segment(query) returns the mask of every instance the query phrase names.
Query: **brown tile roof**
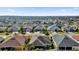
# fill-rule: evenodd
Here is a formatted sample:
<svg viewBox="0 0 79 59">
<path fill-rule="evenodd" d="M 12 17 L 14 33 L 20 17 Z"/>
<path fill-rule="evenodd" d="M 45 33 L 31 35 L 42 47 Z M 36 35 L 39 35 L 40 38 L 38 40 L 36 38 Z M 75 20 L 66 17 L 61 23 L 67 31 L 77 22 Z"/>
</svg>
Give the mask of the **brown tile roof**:
<svg viewBox="0 0 79 59">
<path fill-rule="evenodd" d="M 79 35 L 74 35 L 71 37 L 75 39 L 75 40 L 79 41 Z"/>
<path fill-rule="evenodd" d="M 16 35 L 14 38 L 22 45 L 26 42 L 24 41 L 29 41 L 27 40 L 29 39 L 24 36 L 20 35 Z"/>
<path fill-rule="evenodd" d="M 9 39 L 5 41 L 1 44 L 0 45 L 2 47 L 10 47 L 21 46 L 25 44 L 25 41 L 28 42 L 28 38 L 24 37 L 26 36 L 20 35 L 15 35 Z"/>
</svg>

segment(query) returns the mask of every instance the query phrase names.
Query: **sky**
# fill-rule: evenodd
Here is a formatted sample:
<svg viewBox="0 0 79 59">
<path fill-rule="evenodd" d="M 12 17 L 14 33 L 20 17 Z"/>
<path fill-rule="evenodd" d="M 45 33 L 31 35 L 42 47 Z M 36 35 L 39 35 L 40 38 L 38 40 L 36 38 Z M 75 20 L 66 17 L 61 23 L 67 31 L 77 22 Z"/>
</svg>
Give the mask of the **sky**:
<svg viewBox="0 0 79 59">
<path fill-rule="evenodd" d="M 0 7 L 0 15 L 12 15 L 25 16 L 79 16 L 79 7 Z"/>
</svg>

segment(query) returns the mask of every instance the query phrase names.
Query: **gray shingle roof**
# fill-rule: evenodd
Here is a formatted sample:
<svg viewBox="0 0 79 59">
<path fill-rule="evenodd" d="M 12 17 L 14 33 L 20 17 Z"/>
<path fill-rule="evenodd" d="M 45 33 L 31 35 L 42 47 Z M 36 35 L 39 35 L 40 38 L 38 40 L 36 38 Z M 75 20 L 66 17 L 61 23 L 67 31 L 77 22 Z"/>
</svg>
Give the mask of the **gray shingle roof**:
<svg viewBox="0 0 79 59">
<path fill-rule="evenodd" d="M 52 35 L 57 46 L 63 47 L 67 46 L 68 47 L 75 46 L 79 46 L 79 43 L 69 36 L 67 35 L 55 34 L 53 35 Z"/>
<path fill-rule="evenodd" d="M 54 40 L 57 45 L 59 45 L 62 41 L 64 39 L 65 35 L 58 34 L 54 34 L 52 35 Z"/>
<path fill-rule="evenodd" d="M 39 25 L 35 27 L 35 30 L 40 30 L 44 29 L 44 26 L 43 25 Z"/>
<path fill-rule="evenodd" d="M 79 43 L 74 40 L 71 38 L 67 36 L 65 36 L 65 37 L 59 45 L 61 47 L 66 47 L 64 46 L 70 47 L 75 46 L 79 46 Z"/>
<path fill-rule="evenodd" d="M 36 38 L 35 39 L 32 43 L 34 46 L 42 46 L 51 45 L 51 41 L 47 39 L 49 38 L 43 36 L 39 36 Z"/>
<path fill-rule="evenodd" d="M 33 43 L 34 46 L 43 46 L 43 43 L 39 40 L 35 40 Z"/>
<path fill-rule="evenodd" d="M 49 32 L 50 31 L 60 30 L 60 28 L 55 24 L 48 27 Z"/>
<path fill-rule="evenodd" d="M 39 36 L 38 39 L 45 44 L 50 44 L 51 42 L 47 39 L 49 38 L 45 37 Z"/>
</svg>

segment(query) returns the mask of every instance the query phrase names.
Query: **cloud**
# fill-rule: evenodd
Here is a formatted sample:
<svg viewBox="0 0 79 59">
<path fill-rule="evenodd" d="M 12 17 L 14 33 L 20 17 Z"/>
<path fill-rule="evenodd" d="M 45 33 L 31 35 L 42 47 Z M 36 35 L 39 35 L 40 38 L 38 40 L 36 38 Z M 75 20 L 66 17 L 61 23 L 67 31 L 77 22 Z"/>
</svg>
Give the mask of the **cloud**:
<svg viewBox="0 0 79 59">
<path fill-rule="evenodd" d="M 9 12 L 15 12 L 15 10 L 13 9 L 8 9 Z"/>
</svg>

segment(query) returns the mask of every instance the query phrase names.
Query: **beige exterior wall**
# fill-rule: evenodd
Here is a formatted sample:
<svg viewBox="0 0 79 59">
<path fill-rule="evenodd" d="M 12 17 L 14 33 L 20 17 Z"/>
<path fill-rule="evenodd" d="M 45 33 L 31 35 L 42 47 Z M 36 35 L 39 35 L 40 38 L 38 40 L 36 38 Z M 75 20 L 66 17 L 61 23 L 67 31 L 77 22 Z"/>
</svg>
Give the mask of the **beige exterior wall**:
<svg viewBox="0 0 79 59">
<path fill-rule="evenodd" d="M 79 51 L 79 46 L 76 46 L 72 47 L 72 50 L 75 51 Z"/>
</svg>

